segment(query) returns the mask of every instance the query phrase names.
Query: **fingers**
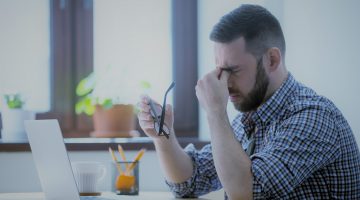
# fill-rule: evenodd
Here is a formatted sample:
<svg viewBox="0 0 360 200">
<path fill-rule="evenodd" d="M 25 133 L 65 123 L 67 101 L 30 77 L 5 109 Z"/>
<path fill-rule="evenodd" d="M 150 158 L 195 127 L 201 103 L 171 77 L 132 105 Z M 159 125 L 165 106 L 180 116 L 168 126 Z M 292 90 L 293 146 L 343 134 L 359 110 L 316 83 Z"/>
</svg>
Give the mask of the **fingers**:
<svg viewBox="0 0 360 200">
<path fill-rule="evenodd" d="M 149 113 L 141 112 L 139 113 L 138 114 L 138 119 L 142 121 L 144 121 L 153 122 L 153 118 Z"/>
<path fill-rule="evenodd" d="M 148 132 L 149 131 L 154 131 L 154 124 L 152 123 L 147 123 L 141 122 L 139 123 L 141 127 L 143 130 Z"/>
<path fill-rule="evenodd" d="M 137 107 L 139 110 L 139 111 L 137 115 L 139 122 L 140 126 L 144 129 L 153 129 L 154 124 L 153 126 L 154 121 L 150 113 L 150 107 L 149 103 L 150 101 L 150 97 L 146 95 L 142 95 L 140 98 L 140 102 L 137 103 Z"/>
<path fill-rule="evenodd" d="M 161 105 L 153 101 L 147 96 L 142 96 L 141 99 L 141 101 L 137 103 L 137 107 L 139 111 L 138 114 L 139 121 L 140 120 L 149 121 L 153 122 L 153 120 L 152 115 L 153 115 L 150 104 L 147 102 L 150 102 L 150 99 L 153 103 L 155 108 L 154 108 L 157 115 L 161 115 L 162 107 Z M 169 104 L 168 104 L 164 107 L 166 108 L 165 111 L 166 115 L 172 115 L 173 111 L 173 107 Z"/>
<path fill-rule="evenodd" d="M 199 99 L 200 92 L 202 87 L 203 87 L 203 81 L 204 80 L 200 79 L 197 81 L 197 85 L 195 87 L 195 92 L 198 99 Z"/>
<path fill-rule="evenodd" d="M 149 103 L 150 105 L 150 101 L 152 101 L 152 102 L 156 107 L 157 110 L 159 106 L 160 110 L 161 108 L 160 104 L 159 104 L 153 100 L 147 95 L 141 95 L 140 98 L 140 102 L 137 103 L 137 107 L 141 112 L 150 113 L 150 108 L 151 110 Z"/>
<path fill-rule="evenodd" d="M 219 67 L 216 67 L 216 71 L 215 69 L 217 76 L 218 80 L 220 80 L 222 73 L 223 70 Z"/>
<path fill-rule="evenodd" d="M 166 113 L 173 113 L 173 106 L 172 108 L 171 104 L 167 104 L 166 107 Z"/>
<path fill-rule="evenodd" d="M 209 80 L 213 80 L 215 79 L 220 80 L 222 76 L 224 75 L 222 74 L 229 73 L 219 67 L 215 67 L 217 68 L 211 71 L 205 75 L 200 79 L 198 81 L 198 85 L 200 80 L 201 82 L 201 80 L 207 82 L 211 81 Z M 227 75 L 226 77 L 228 77 L 228 74 Z"/>
<path fill-rule="evenodd" d="M 147 103 L 148 103 L 149 98 L 150 99 L 148 95 L 142 94 L 140 97 L 140 102 Z"/>
<path fill-rule="evenodd" d="M 230 75 L 230 73 L 226 70 L 225 70 L 220 67 L 216 67 L 215 72 L 217 76 L 218 80 L 222 81 L 223 82 L 228 80 Z"/>
<path fill-rule="evenodd" d="M 155 134 L 156 134 L 154 128 L 154 121 L 152 117 L 149 112 L 149 108 L 148 108 L 147 104 L 142 103 L 138 103 L 140 104 L 142 108 L 140 112 L 139 112 L 137 116 L 138 118 L 140 127 L 142 128 L 147 135 L 151 137 Z M 144 111 L 147 110 L 146 112 Z"/>
<path fill-rule="evenodd" d="M 137 104 L 137 108 L 141 111 L 140 112 L 150 113 L 150 106 L 146 103 L 142 102 L 138 102 Z"/>
<path fill-rule="evenodd" d="M 227 82 L 229 78 L 230 74 L 228 71 L 223 70 L 222 69 L 220 73 L 219 80 L 222 82 Z"/>
</svg>

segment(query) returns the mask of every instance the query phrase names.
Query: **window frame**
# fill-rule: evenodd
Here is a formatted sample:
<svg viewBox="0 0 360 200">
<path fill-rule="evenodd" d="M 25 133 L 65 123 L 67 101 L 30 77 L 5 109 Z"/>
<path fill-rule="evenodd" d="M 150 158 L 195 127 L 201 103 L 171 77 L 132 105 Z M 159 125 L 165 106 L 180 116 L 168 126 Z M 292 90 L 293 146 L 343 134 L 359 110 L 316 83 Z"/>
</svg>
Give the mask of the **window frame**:
<svg viewBox="0 0 360 200">
<path fill-rule="evenodd" d="M 51 40 L 50 44 L 51 56 L 50 66 L 51 70 L 50 78 L 51 82 L 51 108 L 49 112 L 36 114 L 38 119 L 54 118 L 58 119 L 63 133 L 64 137 L 89 137 L 89 133 L 92 128 L 92 123 L 91 118 L 84 115 L 76 115 L 74 108 L 77 98 L 75 92 L 76 85 L 79 81 L 93 70 L 93 4 L 92 0 L 82 0 L 78 1 L 64 0 L 50 0 L 50 11 L 51 29 L 50 27 Z"/>
<path fill-rule="evenodd" d="M 195 92 L 195 88 L 198 77 L 198 58 L 197 23 L 197 1 L 189 0 L 172 0 L 172 37 L 173 41 L 172 45 L 173 57 L 173 77 L 177 85 L 174 92 L 174 112 L 175 116 L 174 127 L 175 131 L 182 134 L 176 134 L 181 137 L 198 137 L 199 120 L 198 103 Z"/>
<path fill-rule="evenodd" d="M 67 138 L 88 137 L 92 129 L 92 118 L 83 114 L 77 115 L 74 108 L 77 98 L 75 92 L 76 84 L 93 70 L 93 0 L 80 0 L 76 1 L 68 0 L 50 0 L 50 51 L 51 56 L 50 61 L 50 112 L 38 113 L 36 119 L 46 119 L 53 118 L 58 119 L 63 133 L 63 136 Z M 172 17 L 171 22 L 172 34 L 173 78 L 177 85 L 174 89 L 174 111 L 175 115 L 174 124 L 174 128 L 178 137 L 189 137 L 198 138 L 199 117 L 197 100 L 194 89 L 197 81 L 198 72 L 197 67 L 197 1 L 189 0 L 172 0 L 171 5 Z M 138 123 L 137 124 L 137 130 L 143 134 Z"/>
</svg>

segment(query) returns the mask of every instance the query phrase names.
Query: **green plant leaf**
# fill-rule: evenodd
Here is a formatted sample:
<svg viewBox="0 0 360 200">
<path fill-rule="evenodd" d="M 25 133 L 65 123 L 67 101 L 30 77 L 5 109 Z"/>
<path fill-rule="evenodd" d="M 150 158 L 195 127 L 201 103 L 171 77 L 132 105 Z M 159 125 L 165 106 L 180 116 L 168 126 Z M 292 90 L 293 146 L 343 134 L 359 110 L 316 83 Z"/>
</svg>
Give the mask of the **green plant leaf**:
<svg viewBox="0 0 360 200">
<path fill-rule="evenodd" d="M 19 94 L 7 94 L 5 95 L 4 96 L 4 97 L 6 101 L 8 108 L 13 109 L 18 109 L 22 108 L 22 107 L 24 103 L 21 99 L 21 95 Z"/>
<path fill-rule="evenodd" d="M 101 104 L 104 109 L 109 109 L 113 107 L 113 103 L 111 99 L 105 99 Z"/>
<path fill-rule="evenodd" d="M 84 101 L 83 100 L 79 100 L 76 104 L 75 106 L 75 110 L 76 114 L 81 114 L 83 112 L 84 108 Z"/>
<path fill-rule="evenodd" d="M 90 106 L 86 107 L 85 112 L 84 110 L 85 114 L 87 114 L 88 116 L 92 116 L 94 114 L 95 110 L 95 106 L 91 105 L 93 106 Z"/>
<path fill-rule="evenodd" d="M 86 96 L 78 101 L 75 106 L 75 112 L 78 114 L 85 113 L 85 114 L 90 116 L 94 114 L 95 110 L 95 106 L 92 104 L 91 99 L 89 96 Z"/>
<path fill-rule="evenodd" d="M 139 96 L 139 89 L 147 90 L 151 88 L 151 84 L 147 81 L 141 81 L 136 83 L 136 85 L 127 85 L 118 81 L 118 76 L 115 74 L 108 71 L 104 74 L 97 74 L 97 75 L 93 72 L 79 82 L 76 88 L 76 96 L 81 97 L 75 105 L 75 110 L 77 114 L 84 113 L 88 115 L 92 115 L 95 111 L 95 105 L 100 105 L 103 109 L 108 109 L 112 108 L 116 104 L 133 103 L 132 96 Z M 111 90 L 116 90 L 123 85 L 126 87 L 134 87 L 133 94 L 125 94 L 125 96 L 119 97 L 119 94 L 115 92 L 112 93 Z M 116 86 L 116 88 L 113 87 Z"/>
<path fill-rule="evenodd" d="M 145 89 L 150 89 L 151 88 L 151 84 L 147 81 L 141 81 L 141 83 L 140 83 L 142 88 Z"/>
<path fill-rule="evenodd" d="M 93 72 L 79 82 L 76 88 L 76 92 L 77 96 L 83 96 L 88 94 L 94 89 L 95 85 L 95 76 Z"/>
<path fill-rule="evenodd" d="M 92 101 L 90 97 L 87 97 L 85 100 L 85 111 L 84 109 L 85 114 L 89 115 L 89 116 L 93 115 L 95 111 L 95 107 L 92 103 Z"/>
</svg>

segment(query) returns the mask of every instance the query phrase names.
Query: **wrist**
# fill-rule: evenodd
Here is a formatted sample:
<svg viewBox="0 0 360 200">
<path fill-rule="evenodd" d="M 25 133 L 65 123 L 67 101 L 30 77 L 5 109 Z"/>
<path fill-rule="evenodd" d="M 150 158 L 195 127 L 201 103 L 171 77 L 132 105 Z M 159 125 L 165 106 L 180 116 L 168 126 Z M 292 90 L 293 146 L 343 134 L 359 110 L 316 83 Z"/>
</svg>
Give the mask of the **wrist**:
<svg viewBox="0 0 360 200">
<path fill-rule="evenodd" d="M 226 119 L 228 122 L 228 118 L 227 111 L 226 109 L 222 111 L 215 111 L 207 113 L 207 119 L 209 122 L 210 124 L 210 122 L 215 120 L 216 121 L 220 121 L 218 120 L 222 121 Z"/>
<path fill-rule="evenodd" d="M 153 138 L 152 137 L 155 147 L 160 147 L 165 146 L 170 144 L 170 145 L 177 141 L 174 130 L 173 129 L 170 131 L 169 138 L 168 138 L 165 136 L 157 136 Z"/>
<path fill-rule="evenodd" d="M 207 119 L 209 126 L 210 130 L 210 134 L 212 137 L 214 133 L 215 135 L 220 133 L 222 134 L 227 128 L 228 126 L 231 130 L 231 125 L 228 117 L 226 111 L 224 114 L 220 114 L 216 113 L 217 114 L 209 115 L 208 114 Z"/>
</svg>

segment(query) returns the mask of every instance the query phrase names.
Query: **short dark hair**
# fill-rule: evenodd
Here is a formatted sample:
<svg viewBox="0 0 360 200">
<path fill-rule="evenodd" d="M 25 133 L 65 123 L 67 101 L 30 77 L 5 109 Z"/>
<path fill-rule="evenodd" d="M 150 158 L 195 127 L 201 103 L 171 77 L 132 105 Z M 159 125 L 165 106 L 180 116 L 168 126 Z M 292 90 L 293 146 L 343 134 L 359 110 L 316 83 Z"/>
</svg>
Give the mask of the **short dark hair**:
<svg viewBox="0 0 360 200">
<path fill-rule="evenodd" d="M 246 46 L 246 50 L 251 53 L 256 57 L 261 56 L 268 48 L 275 47 L 279 48 L 284 58 L 286 48 L 284 36 L 279 22 L 268 10 L 258 5 L 254 5 L 244 4 L 222 17 L 218 23 L 214 26 L 209 38 L 213 41 L 223 43 L 229 43 L 236 39 L 240 37 L 244 37 L 245 42 Z"/>
</svg>

